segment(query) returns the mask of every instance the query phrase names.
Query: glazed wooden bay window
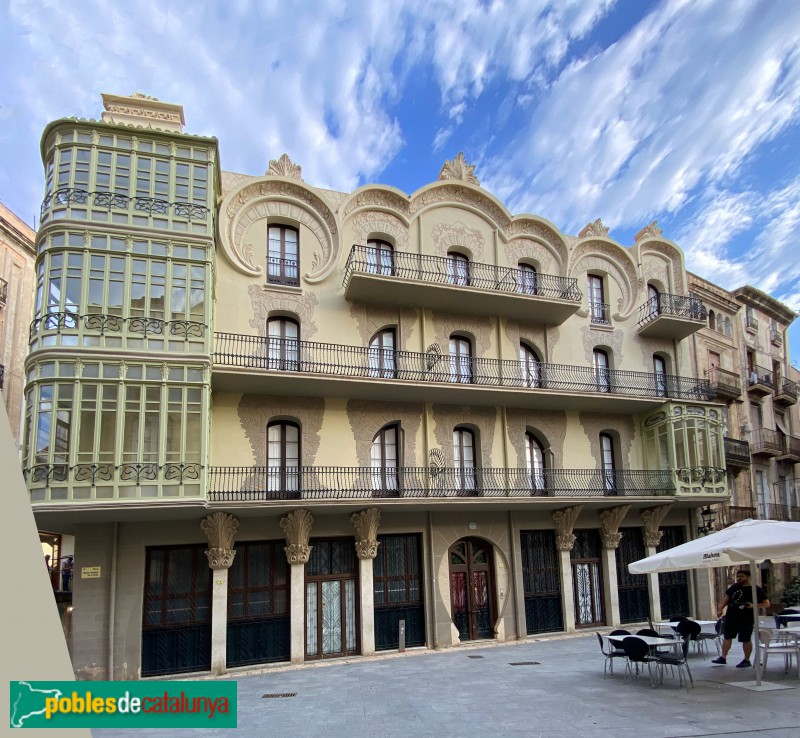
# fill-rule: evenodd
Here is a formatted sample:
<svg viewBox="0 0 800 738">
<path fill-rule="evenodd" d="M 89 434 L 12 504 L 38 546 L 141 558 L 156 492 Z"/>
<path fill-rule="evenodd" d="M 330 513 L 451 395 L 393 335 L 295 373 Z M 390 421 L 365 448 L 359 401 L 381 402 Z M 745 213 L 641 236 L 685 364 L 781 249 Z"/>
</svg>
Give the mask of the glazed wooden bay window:
<svg viewBox="0 0 800 738">
<path fill-rule="evenodd" d="M 202 367 L 128 364 L 121 381 L 119 364 L 87 362 L 80 366 L 80 382 L 76 384 L 76 365 L 71 362 L 45 362 L 30 377 L 27 391 L 23 461 L 33 500 L 190 496 L 202 494 L 208 395 Z"/>
<path fill-rule="evenodd" d="M 206 328 L 209 318 L 205 299 L 208 264 L 166 258 L 167 245 L 134 240 L 131 253 L 97 253 L 93 250 L 48 250 L 40 260 L 37 270 L 35 316 L 30 328 L 31 349 L 60 345 L 181 351 L 203 351 L 210 337 Z M 73 247 L 83 243 L 84 235 L 71 233 L 57 241 Z M 187 246 L 172 246 L 172 251 L 187 257 L 205 250 Z M 151 250 L 164 253 L 165 258 L 154 258 L 147 253 Z M 93 237 L 91 241 L 101 240 L 101 247 L 108 244 L 107 237 Z M 111 243 L 112 248 L 124 245 Z"/>
</svg>

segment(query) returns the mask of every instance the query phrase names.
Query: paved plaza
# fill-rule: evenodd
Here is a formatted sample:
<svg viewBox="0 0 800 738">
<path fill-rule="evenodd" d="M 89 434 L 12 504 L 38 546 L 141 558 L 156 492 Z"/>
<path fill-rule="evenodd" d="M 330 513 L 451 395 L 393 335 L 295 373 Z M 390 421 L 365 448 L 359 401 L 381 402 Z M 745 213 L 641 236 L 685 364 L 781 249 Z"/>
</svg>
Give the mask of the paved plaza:
<svg viewBox="0 0 800 738">
<path fill-rule="evenodd" d="M 594 634 L 545 638 L 510 644 L 471 646 L 439 652 L 420 650 L 375 657 L 238 673 L 238 731 L 200 731 L 94 730 L 95 738 L 144 738 L 157 735 L 176 736 L 303 736 L 521 736 L 549 738 L 600 736 L 619 738 L 659 738 L 713 736 L 796 738 L 800 735 L 800 681 L 795 668 L 785 675 L 782 657 L 771 663 L 764 679 L 777 689 L 757 692 L 735 685 L 755 678 L 753 669 L 736 669 L 741 647 L 735 644 L 726 667 L 711 666 L 711 658 L 692 653 L 689 661 L 696 686 L 687 691 L 678 685 L 677 673 L 652 690 L 646 673 L 633 681 L 624 675 L 624 660 L 615 661 L 615 676 L 603 675 L 603 657 Z M 288 694 L 292 697 L 263 697 Z"/>
</svg>

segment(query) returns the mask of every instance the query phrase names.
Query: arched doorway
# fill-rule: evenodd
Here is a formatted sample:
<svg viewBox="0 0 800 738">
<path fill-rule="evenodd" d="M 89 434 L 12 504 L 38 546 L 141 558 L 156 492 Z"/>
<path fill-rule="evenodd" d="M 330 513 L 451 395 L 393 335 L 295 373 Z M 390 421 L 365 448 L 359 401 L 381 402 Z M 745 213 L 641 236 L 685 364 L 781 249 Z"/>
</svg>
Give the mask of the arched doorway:
<svg viewBox="0 0 800 738">
<path fill-rule="evenodd" d="M 490 638 L 494 637 L 494 625 L 496 614 L 493 574 L 492 547 L 488 542 L 473 538 L 466 538 L 458 541 L 448 550 L 451 591 L 452 618 L 462 641 Z"/>
</svg>

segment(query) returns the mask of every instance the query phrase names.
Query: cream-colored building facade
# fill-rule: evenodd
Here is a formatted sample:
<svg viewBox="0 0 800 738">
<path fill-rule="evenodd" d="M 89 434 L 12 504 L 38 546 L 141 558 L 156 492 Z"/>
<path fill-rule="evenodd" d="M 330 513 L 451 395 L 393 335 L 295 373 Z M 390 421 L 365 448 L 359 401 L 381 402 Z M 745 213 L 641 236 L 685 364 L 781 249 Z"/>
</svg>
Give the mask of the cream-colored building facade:
<svg viewBox="0 0 800 738">
<path fill-rule="evenodd" d="M 13 437 L 19 449 L 24 385 L 25 387 L 24 360 L 28 350 L 28 328 L 33 305 L 34 293 L 35 231 L 0 202 L 0 386 Z"/>
<path fill-rule="evenodd" d="M 286 155 L 271 161 L 261 177 L 220 171 L 217 141 L 183 133 L 183 108 L 139 95 L 105 97 L 102 121 L 59 120 L 47 126 L 41 142 L 47 187 L 37 241 L 43 295 L 35 307 L 27 365 L 25 471 L 38 526 L 76 536 L 72 656 L 78 677 L 118 679 L 333 657 L 420 646 L 445 649 L 476 639 L 507 640 L 683 614 L 710 615 L 712 588 L 708 577 L 628 575 L 629 562 L 696 536 L 702 508 L 730 499 L 724 459 L 725 407 L 693 364 L 692 336 L 707 325 L 707 308 L 692 292 L 681 250 L 652 222 L 628 246 L 614 242 L 599 219 L 572 236 L 538 215 L 510 213 L 479 181 L 461 154 L 446 163 L 435 180 L 411 194 L 374 184 L 346 193 L 315 188 Z"/>
</svg>

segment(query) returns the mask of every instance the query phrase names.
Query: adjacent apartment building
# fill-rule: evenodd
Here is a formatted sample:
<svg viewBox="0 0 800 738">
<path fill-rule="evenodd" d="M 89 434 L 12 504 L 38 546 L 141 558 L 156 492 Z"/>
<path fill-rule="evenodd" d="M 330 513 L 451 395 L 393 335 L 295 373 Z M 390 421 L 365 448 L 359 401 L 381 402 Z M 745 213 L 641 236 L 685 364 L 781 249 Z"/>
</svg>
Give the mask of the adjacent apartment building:
<svg viewBox="0 0 800 738">
<path fill-rule="evenodd" d="M 102 120 L 61 119 L 46 126 L 42 139 L 45 192 L 36 244 L 38 289 L 26 368 L 24 468 L 38 527 L 75 536 L 72 657 L 78 677 L 118 679 L 320 659 L 417 646 L 444 648 L 477 639 L 507 640 L 711 610 L 712 581 L 691 575 L 632 576 L 627 563 L 696 536 L 703 509 L 730 500 L 725 458 L 726 404 L 697 370 L 692 338 L 709 324 L 706 306 L 692 292 L 682 253 L 653 222 L 627 246 L 613 241 L 599 219 L 571 236 L 540 216 L 512 213 L 480 183 L 460 153 L 430 183 L 410 195 L 388 186 L 368 185 L 348 193 L 316 189 L 286 155 L 271 161 L 263 177 L 222 172 L 216 139 L 186 134 L 182 107 L 143 96 L 105 96 Z"/>
<path fill-rule="evenodd" d="M 35 249 L 34 244 L 35 232 L 0 201 L 0 388 L 14 440 L 19 449 L 25 377 L 24 361 L 28 350 L 28 329 L 32 313 L 34 299 Z"/>
</svg>

